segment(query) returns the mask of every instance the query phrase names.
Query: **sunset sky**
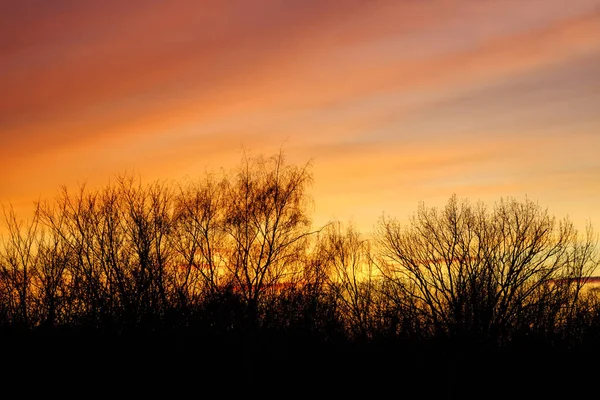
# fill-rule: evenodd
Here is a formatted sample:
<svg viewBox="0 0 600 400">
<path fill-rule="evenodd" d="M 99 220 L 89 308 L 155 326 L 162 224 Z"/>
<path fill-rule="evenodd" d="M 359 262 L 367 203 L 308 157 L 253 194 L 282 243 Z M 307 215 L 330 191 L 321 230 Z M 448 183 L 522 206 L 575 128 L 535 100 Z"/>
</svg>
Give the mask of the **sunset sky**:
<svg viewBox="0 0 600 400">
<path fill-rule="evenodd" d="M 25 217 L 34 200 L 54 197 L 60 186 L 75 187 L 82 182 L 103 186 L 117 174 L 135 170 L 144 180 L 165 179 L 175 181 L 238 164 L 244 149 L 253 154 L 271 155 L 282 147 L 290 163 L 313 162 L 314 225 L 333 219 L 353 222 L 363 231 L 369 231 L 383 213 L 405 220 L 423 200 L 429 206 L 443 206 L 452 195 L 491 203 L 507 196 L 534 199 L 558 217 L 568 216 L 581 227 L 589 220 L 600 232 L 600 0 L 114 0 L 3 0 L 0 15 L 0 203 L 11 204 Z"/>
</svg>

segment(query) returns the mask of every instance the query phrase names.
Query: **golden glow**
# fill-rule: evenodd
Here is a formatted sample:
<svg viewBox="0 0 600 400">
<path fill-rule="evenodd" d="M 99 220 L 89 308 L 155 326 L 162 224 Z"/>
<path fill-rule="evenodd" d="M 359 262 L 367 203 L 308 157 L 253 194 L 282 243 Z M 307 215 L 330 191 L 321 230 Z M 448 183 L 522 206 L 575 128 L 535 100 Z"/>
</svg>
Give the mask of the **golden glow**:
<svg viewBox="0 0 600 400">
<path fill-rule="evenodd" d="M 234 166 L 244 149 L 268 155 L 283 146 L 290 162 L 302 163 L 314 159 L 315 224 L 321 224 L 330 219 L 353 220 L 359 229 L 369 230 L 383 212 L 403 218 L 412 213 L 421 199 L 431 205 L 444 204 L 451 194 L 490 201 L 506 196 L 535 198 L 557 216 L 569 214 L 578 225 L 588 220 L 600 226 L 600 159 L 594 150 L 600 148 L 600 1 L 594 0 L 549 0 L 307 1 L 148 1 L 108 2 L 81 1 L 62 7 L 39 0 L 37 7 L 7 6 L 0 17 L 0 138 L 0 167 L 4 172 L 0 186 L 0 201 L 25 212 L 38 197 L 52 197 L 62 183 L 72 187 L 83 181 L 102 186 L 115 174 L 135 170 L 145 179 L 179 179 L 211 169 Z"/>
</svg>

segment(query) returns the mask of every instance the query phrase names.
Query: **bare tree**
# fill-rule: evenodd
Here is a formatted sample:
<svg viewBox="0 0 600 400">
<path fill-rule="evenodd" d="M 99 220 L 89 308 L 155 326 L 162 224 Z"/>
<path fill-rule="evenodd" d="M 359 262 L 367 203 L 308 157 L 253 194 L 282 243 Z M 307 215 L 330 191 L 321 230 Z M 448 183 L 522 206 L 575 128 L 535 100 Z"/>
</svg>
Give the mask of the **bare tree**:
<svg viewBox="0 0 600 400">
<path fill-rule="evenodd" d="M 40 273 L 44 288 L 49 290 L 50 278 L 58 280 L 58 270 L 63 286 L 63 296 L 68 299 L 68 313 L 75 319 L 85 318 L 91 326 L 101 324 L 103 319 L 117 320 L 137 324 L 143 316 L 160 315 L 168 306 L 169 296 L 165 273 L 171 257 L 169 235 L 171 231 L 172 209 L 171 193 L 165 185 L 157 182 L 144 186 L 131 176 L 119 176 L 116 184 L 109 185 L 101 190 L 87 191 L 84 184 L 74 196 L 64 188 L 54 203 L 47 202 L 39 206 L 41 219 L 47 229 L 53 248 L 46 248 L 46 269 Z"/>
<path fill-rule="evenodd" d="M 68 296 L 69 318 L 75 321 L 86 321 L 83 325 L 98 326 L 103 318 L 112 313 L 112 304 L 115 299 L 107 284 L 110 280 L 110 275 L 105 265 L 106 259 L 98 256 L 101 252 L 98 245 L 104 239 L 98 235 L 103 228 L 101 210 L 102 202 L 101 195 L 96 191 L 88 191 L 85 184 L 81 184 L 77 193 L 71 194 L 65 186 L 53 203 L 47 202 L 40 204 L 40 216 L 50 235 L 55 238 L 70 256 L 69 261 L 64 272 L 66 280 Z"/>
<path fill-rule="evenodd" d="M 0 286 L 3 312 L 12 324 L 26 329 L 35 324 L 34 294 L 33 290 L 34 274 L 39 262 L 37 251 L 39 244 L 39 216 L 37 208 L 32 219 L 28 221 L 18 220 L 13 208 L 9 206 L 8 210 L 3 208 L 4 218 L 8 231 L 7 237 L 2 240 L 2 248 L 0 252 L 0 266 L 1 282 Z"/>
<path fill-rule="evenodd" d="M 210 295 L 215 294 L 227 285 L 225 273 L 227 237 L 224 227 L 226 215 L 225 191 L 227 183 L 225 179 L 218 180 L 213 174 L 207 174 L 204 179 L 193 182 L 189 182 L 187 186 L 180 186 L 178 196 L 176 200 L 176 212 L 173 244 L 178 257 L 177 267 L 172 283 L 175 287 L 182 305 L 204 294 Z"/>
<path fill-rule="evenodd" d="M 70 298 L 68 279 L 68 270 L 73 264 L 73 255 L 72 251 L 55 231 L 49 230 L 44 227 L 41 231 L 39 244 L 36 250 L 38 260 L 37 267 L 32 272 L 33 276 L 33 290 L 40 314 L 39 324 L 50 330 L 58 325 L 65 325 L 71 322 L 68 318 Z"/>
<path fill-rule="evenodd" d="M 167 270 L 173 255 L 170 237 L 173 226 L 172 222 L 174 213 L 173 194 L 170 188 L 163 183 L 155 182 L 145 185 L 131 177 L 121 177 L 118 182 L 123 199 L 125 232 L 132 255 L 132 274 L 134 281 L 134 301 L 140 315 L 146 317 L 159 318 L 169 306 L 169 297 L 167 282 Z"/>
<path fill-rule="evenodd" d="M 599 264 L 591 232 L 581 241 L 573 224 L 566 219 L 558 221 L 535 203 L 528 200 L 521 202 L 513 199 L 501 200 L 490 212 L 481 202 L 474 206 L 453 196 L 443 210 L 426 207 L 422 204 L 407 226 L 403 226 L 395 219 L 381 219 L 377 234 L 377 238 L 381 260 L 381 271 L 402 299 L 411 298 L 428 325 L 436 332 L 457 333 L 472 333 L 499 338 L 506 337 L 522 326 L 531 325 L 533 316 L 551 317 L 554 323 L 564 308 L 576 303 L 581 284 Z"/>
<path fill-rule="evenodd" d="M 319 257 L 325 261 L 328 277 L 328 289 L 333 295 L 348 326 L 349 331 L 353 337 L 365 340 L 372 336 L 373 330 L 375 283 L 375 268 L 369 241 L 361 236 L 357 230 L 350 224 L 346 229 L 340 222 L 329 225 L 325 230 L 321 238 L 321 246 L 319 250 Z"/>
<path fill-rule="evenodd" d="M 235 177 L 228 184 L 226 193 L 227 205 L 227 216 L 224 222 L 224 229 L 228 236 L 228 268 L 235 286 L 249 303 L 257 304 L 264 292 L 275 287 L 296 272 L 292 269 L 310 234 L 310 221 L 307 208 L 310 200 L 306 189 L 312 180 L 309 163 L 302 167 L 286 164 L 284 156 L 282 152 L 270 158 L 257 157 L 251 158 L 245 155 Z"/>
</svg>

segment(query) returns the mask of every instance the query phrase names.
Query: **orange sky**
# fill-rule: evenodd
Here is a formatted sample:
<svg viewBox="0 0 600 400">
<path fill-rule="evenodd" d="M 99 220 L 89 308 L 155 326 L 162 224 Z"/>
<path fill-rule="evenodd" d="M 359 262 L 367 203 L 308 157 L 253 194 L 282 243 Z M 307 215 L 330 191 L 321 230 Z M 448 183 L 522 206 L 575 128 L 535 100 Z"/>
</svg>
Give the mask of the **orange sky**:
<svg viewBox="0 0 600 400">
<path fill-rule="evenodd" d="M 229 168 L 240 160 L 243 147 L 255 154 L 271 155 L 282 146 L 291 163 L 314 162 L 315 225 L 334 219 L 353 222 L 367 232 L 383 213 L 404 219 L 415 211 L 419 201 L 442 207 L 452 194 L 491 203 L 504 196 L 535 199 L 557 217 L 568 216 L 581 227 L 588 219 L 600 232 L 600 0 L 142 0 L 6 1 L 0 14 L 0 170 L 0 203 L 11 204 L 25 216 L 34 199 L 54 197 L 60 185 L 76 186 L 79 181 L 102 186 L 116 174 L 136 170 L 147 181 L 155 178 L 179 180 L 210 169 Z"/>
</svg>

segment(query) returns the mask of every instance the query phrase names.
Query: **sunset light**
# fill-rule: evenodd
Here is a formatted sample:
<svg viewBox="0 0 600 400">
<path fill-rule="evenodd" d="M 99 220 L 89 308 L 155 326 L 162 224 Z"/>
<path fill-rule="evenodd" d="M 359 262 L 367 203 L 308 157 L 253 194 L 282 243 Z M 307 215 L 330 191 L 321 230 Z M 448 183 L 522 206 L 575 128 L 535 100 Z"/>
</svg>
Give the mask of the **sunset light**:
<svg viewBox="0 0 600 400">
<path fill-rule="evenodd" d="M 136 395 L 199 395 L 243 387 L 246 393 L 305 394 L 320 399 L 328 387 L 334 399 L 366 389 L 366 398 L 379 398 L 371 390 L 379 384 L 386 397 L 452 399 L 551 399 L 562 388 L 587 390 L 599 373 L 586 362 L 600 356 L 600 0 L 9 0 L 0 2 L 0 347 L 5 382 L 29 380 L 44 389 L 89 387 L 76 395 L 86 397 L 106 387 L 113 398 L 128 383 Z M 571 391 L 560 399 L 580 397 Z"/>
<path fill-rule="evenodd" d="M 294 1 L 264 0 L 210 1 L 175 0 L 167 2 L 143 1 L 14 2 L 4 5 L 0 18 L 0 84 L 3 94 L 0 104 L 0 166 L 5 171 L 0 189 L 2 204 L 12 203 L 25 217 L 36 199 L 53 197 L 61 185 L 106 184 L 115 174 L 136 170 L 145 180 L 162 179 L 176 180 L 235 165 L 244 148 L 256 154 L 270 154 L 283 147 L 291 162 L 314 162 L 315 225 L 334 219 L 352 220 L 367 232 L 384 212 L 404 218 L 422 201 L 441 206 L 452 194 L 491 202 L 506 196 L 535 199 L 559 216 L 569 215 L 580 227 L 587 221 L 600 223 L 600 163 L 596 149 L 600 147 L 600 3 L 596 0 L 564 0 Z"/>
</svg>

